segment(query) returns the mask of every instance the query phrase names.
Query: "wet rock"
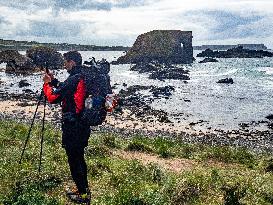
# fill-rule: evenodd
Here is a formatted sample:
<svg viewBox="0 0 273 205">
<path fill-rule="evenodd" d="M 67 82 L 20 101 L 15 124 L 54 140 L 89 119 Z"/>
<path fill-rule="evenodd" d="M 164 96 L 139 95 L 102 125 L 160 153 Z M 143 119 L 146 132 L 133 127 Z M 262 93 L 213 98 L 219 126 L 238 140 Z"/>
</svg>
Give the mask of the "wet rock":
<svg viewBox="0 0 273 205">
<path fill-rule="evenodd" d="M 23 92 L 28 93 L 35 93 L 30 89 L 24 89 Z"/>
<path fill-rule="evenodd" d="M 154 86 L 144 86 L 138 85 L 134 85 L 129 87 L 128 86 L 127 90 L 121 89 L 119 93 L 120 98 L 121 97 L 124 97 L 129 96 L 134 94 L 138 91 L 142 90 L 146 90 L 154 88 Z"/>
<path fill-rule="evenodd" d="M 235 83 L 234 82 L 232 78 L 224 78 L 226 79 L 221 79 L 218 81 L 216 82 L 219 83 L 231 84 Z"/>
<path fill-rule="evenodd" d="M 161 69 L 163 69 L 163 65 L 156 63 L 158 62 L 155 62 L 151 63 L 139 63 L 130 68 L 130 70 L 134 71 L 138 71 L 140 73 L 148 73 L 155 72 Z"/>
<path fill-rule="evenodd" d="M 268 51 L 244 49 L 243 46 L 237 46 L 239 47 L 229 49 L 226 51 L 214 51 L 210 49 L 206 49 L 206 50 L 198 54 L 197 53 L 197 57 L 201 57 L 220 58 L 256 58 L 269 57 L 273 57 L 273 53 Z"/>
<path fill-rule="evenodd" d="M 173 88 L 171 86 L 167 86 L 162 88 L 156 88 L 153 86 L 146 86 L 134 85 L 136 86 L 131 86 L 126 90 L 121 90 L 119 94 L 120 98 L 119 106 L 120 104 L 120 106 L 130 110 L 133 114 L 142 121 L 145 122 L 155 121 L 164 122 L 169 122 L 171 121 L 168 119 L 168 115 L 165 111 L 159 110 L 152 109 L 150 105 L 154 100 L 153 96 L 145 95 L 145 96 L 138 92 L 139 91 L 144 90 L 148 90 L 153 91 L 159 95 L 159 94 L 164 95 L 164 94 L 169 95 L 168 91 L 169 92 L 171 92 Z"/>
<path fill-rule="evenodd" d="M 14 50 L 6 50 L 0 52 L 0 61 L 6 63 L 6 67 L 5 71 L 9 73 L 24 73 L 35 70 L 35 67 L 31 59 L 19 53 L 18 51 Z"/>
<path fill-rule="evenodd" d="M 172 86 L 164 86 L 166 87 L 153 88 L 149 91 L 152 92 L 153 96 L 155 97 L 164 96 L 168 96 L 172 95 L 172 92 L 176 89 Z"/>
<path fill-rule="evenodd" d="M 199 63 L 203 63 L 214 62 L 220 62 L 216 59 L 212 58 L 205 58 L 204 60 L 200 61 L 199 62 Z"/>
<path fill-rule="evenodd" d="M 265 117 L 266 118 L 270 120 L 273 120 L 273 114 L 271 114 Z"/>
<path fill-rule="evenodd" d="M 19 88 L 25 87 L 28 86 L 32 85 L 28 83 L 27 80 L 21 80 L 19 83 Z"/>
<path fill-rule="evenodd" d="M 189 78 L 188 73 L 179 68 L 175 69 L 171 69 L 158 71 L 152 73 L 149 77 L 151 79 L 165 80 L 165 79 L 182 80 L 190 80 L 190 76 Z"/>
<path fill-rule="evenodd" d="M 32 105 L 27 102 L 20 102 L 22 103 L 17 103 L 18 106 L 23 107 L 29 106 Z"/>
<path fill-rule="evenodd" d="M 32 60 L 36 67 L 42 68 L 46 67 L 53 70 L 56 69 L 61 69 L 63 68 L 63 64 L 64 62 L 61 53 L 57 52 L 55 49 L 43 46 L 38 46 L 40 47 L 33 47 L 27 50 L 26 52 L 26 56 Z"/>
<path fill-rule="evenodd" d="M 152 79 L 165 80 L 165 79 L 184 80 L 189 80 L 189 71 L 182 68 L 176 67 L 172 65 L 166 64 L 161 64 L 157 61 L 152 61 L 154 62 L 146 63 L 139 63 L 135 65 L 130 69 L 133 71 L 137 71 L 140 73 L 150 73 L 149 78 Z"/>
</svg>

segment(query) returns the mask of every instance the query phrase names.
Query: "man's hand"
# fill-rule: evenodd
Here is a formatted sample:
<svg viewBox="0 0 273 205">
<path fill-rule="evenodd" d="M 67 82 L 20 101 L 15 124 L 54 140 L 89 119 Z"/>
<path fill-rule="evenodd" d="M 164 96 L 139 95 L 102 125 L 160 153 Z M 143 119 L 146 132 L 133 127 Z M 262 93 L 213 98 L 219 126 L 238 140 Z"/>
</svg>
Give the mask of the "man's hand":
<svg viewBox="0 0 273 205">
<path fill-rule="evenodd" d="M 43 78 L 44 83 L 46 83 L 51 82 L 54 78 L 53 73 L 49 72 L 48 74 L 46 71 L 46 69 L 44 69 L 45 73 L 45 76 Z"/>
<path fill-rule="evenodd" d="M 52 80 L 50 75 L 46 74 L 45 74 L 43 78 L 44 83 L 48 83 L 52 81 L 50 80 Z"/>
</svg>

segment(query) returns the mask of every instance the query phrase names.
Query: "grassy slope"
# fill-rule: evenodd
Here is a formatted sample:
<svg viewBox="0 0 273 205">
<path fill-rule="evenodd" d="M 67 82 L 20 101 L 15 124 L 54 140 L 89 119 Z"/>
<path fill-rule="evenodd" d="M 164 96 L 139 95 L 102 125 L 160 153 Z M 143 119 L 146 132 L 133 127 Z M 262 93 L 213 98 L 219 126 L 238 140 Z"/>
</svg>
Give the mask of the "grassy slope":
<svg viewBox="0 0 273 205">
<path fill-rule="evenodd" d="M 149 139 L 143 136 L 133 136 L 126 139 L 122 136 L 98 133 L 91 136 L 86 152 L 86 157 L 88 165 L 88 177 L 93 196 L 92 204 L 147 205 L 171 204 L 175 205 L 184 204 L 273 204 L 273 175 L 264 169 L 272 166 L 269 154 L 258 155 L 243 149 L 235 149 L 228 147 L 213 147 L 202 145 L 195 145 L 185 144 L 179 140 L 173 141 L 161 138 Z M 36 204 L 71 204 L 64 195 L 64 186 L 71 181 L 64 151 L 60 146 L 61 134 L 48 125 L 46 128 L 42 172 L 38 174 L 39 144 L 39 129 L 35 128 L 27 148 L 22 165 L 17 165 L 22 149 L 23 143 L 27 134 L 28 126 L 10 121 L 0 121 L 0 204 Z M 168 159 L 172 161 L 178 158 L 192 160 L 197 165 L 188 170 L 177 172 L 165 169 L 156 163 L 149 163 L 145 165 L 136 159 L 126 159 L 114 153 L 122 150 L 127 152 L 138 151 Z"/>
</svg>

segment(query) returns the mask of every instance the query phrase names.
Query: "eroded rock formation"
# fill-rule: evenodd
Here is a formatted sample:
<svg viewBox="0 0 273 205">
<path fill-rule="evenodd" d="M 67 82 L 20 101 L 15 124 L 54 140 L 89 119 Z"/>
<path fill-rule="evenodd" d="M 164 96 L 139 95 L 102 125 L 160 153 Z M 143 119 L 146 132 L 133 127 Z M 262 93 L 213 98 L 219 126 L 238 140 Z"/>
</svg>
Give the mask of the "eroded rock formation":
<svg viewBox="0 0 273 205">
<path fill-rule="evenodd" d="M 157 61 L 160 63 L 171 63 L 175 64 L 186 63 L 193 63 L 192 31 L 168 30 L 155 30 L 147 33 L 141 34 L 136 40 L 132 48 L 127 52 L 125 56 L 118 58 L 117 63 L 133 63 Z"/>
</svg>

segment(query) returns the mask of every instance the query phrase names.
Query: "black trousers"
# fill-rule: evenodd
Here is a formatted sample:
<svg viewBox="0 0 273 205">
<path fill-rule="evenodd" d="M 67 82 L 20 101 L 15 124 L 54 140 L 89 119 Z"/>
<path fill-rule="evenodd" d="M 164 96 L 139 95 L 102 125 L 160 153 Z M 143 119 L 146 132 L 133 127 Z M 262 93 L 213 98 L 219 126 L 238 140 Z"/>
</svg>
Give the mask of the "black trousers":
<svg viewBox="0 0 273 205">
<path fill-rule="evenodd" d="M 69 148 L 65 147 L 66 152 L 70 169 L 71 174 L 74 181 L 78 189 L 79 193 L 86 193 L 86 189 L 88 188 L 87 171 L 87 166 L 85 162 L 84 155 L 84 147 L 78 148 L 80 147 Z"/>
<path fill-rule="evenodd" d="M 90 134 L 90 127 L 86 125 L 80 121 L 76 120 L 77 121 L 63 121 L 62 126 L 63 135 L 62 138 L 62 145 L 64 148 L 66 152 L 70 169 L 71 174 L 74 181 L 80 193 L 86 193 L 86 189 L 88 188 L 87 171 L 87 166 L 84 157 L 84 148 L 88 145 L 88 141 Z"/>
</svg>

